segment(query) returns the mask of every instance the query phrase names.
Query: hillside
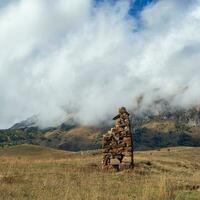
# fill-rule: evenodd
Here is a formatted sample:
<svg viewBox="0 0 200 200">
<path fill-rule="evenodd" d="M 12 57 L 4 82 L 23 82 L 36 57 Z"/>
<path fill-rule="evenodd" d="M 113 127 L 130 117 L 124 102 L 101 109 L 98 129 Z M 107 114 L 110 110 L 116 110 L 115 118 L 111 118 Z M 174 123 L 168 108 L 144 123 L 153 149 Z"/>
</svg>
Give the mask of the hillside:
<svg viewBox="0 0 200 200">
<path fill-rule="evenodd" d="M 40 137 L 36 138 L 33 142 L 33 143 L 41 145 L 55 148 L 64 150 L 77 151 L 91 149 L 96 149 L 100 147 L 101 145 L 101 141 L 102 133 L 99 129 L 91 127 L 75 127 L 67 131 L 63 130 L 57 130 L 49 131 L 45 133 Z"/>
<path fill-rule="evenodd" d="M 80 127 L 76 126 L 78 127 L 73 127 L 69 129 L 63 129 L 43 130 L 39 130 L 34 128 L 30 128 L 26 130 L 18 129 L 0 130 L 0 144 L 2 147 L 7 146 L 11 146 L 19 144 L 29 143 L 30 144 L 34 144 L 42 146 L 51 147 L 58 149 L 74 151 L 84 150 L 91 149 L 96 149 L 101 147 L 101 139 L 103 132 L 99 131 L 101 130 L 96 128 L 90 127 Z"/>
<path fill-rule="evenodd" d="M 134 130 L 134 132 L 135 144 L 137 149 L 150 148 L 158 148 L 176 146 L 196 146 L 196 147 L 200 146 L 200 127 L 199 125 L 195 126 L 191 126 L 187 124 L 183 123 L 178 123 L 174 120 L 152 119 L 150 121 L 142 123 L 139 127 L 138 125 Z"/>
<path fill-rule="evenodd" d="M 200 199 L 200 165 L 199 161 L 200 153 L 200 148 L 183 147 L 173 148 L 166 148 L 158 150 L 138 152 L 135 153 L 135 171 L 111 172 L 101 172 L 101 164 L 102 154 L 98 151 L 75 153 L 46 148 L 32 145 L 18 145 L 18 146 L 6 148 L 0 150 L 0 194 L 0 198 L 5 200 L 10 199 L 22 200 L 29 199 L 44 199 L 55 200 L 64 199 L 68 200 L 91 199 L 95 199 L 104 200 L 109 198 L 111 200 L 121 199 L 130 200 L 150 200 L 196 200 Z"/>
<path fill-rule="evenodd" d="M 171 110 L 167 107 L 162 109 L 162 112 L 153 113 L 149 111 L 138 115 L 133 115 L 132 124 L 132 132 L 134 136 L 134 145 L 136 150 L 143 150 L 175 146 L 189 146 L 200 147 L 200 110 L 195 108 L 186 110 Z M 26 143 L 55 148 L 57 149 L 75 151 L 96 149 L 101 148 L 101 143 L 102 137 L 109 128 L 109 126 L 104 124 L 97 127 L 88 127 L 75 123 L 74 119 L 70 118 L 64 123 L 56 127 L 51 127 L 42 129 L 37 126 L 37 117 L 33 115 L 33 117 L 16 124 L 9 129 L 5 130 L 0 130 L 0 146 L 9 146 Z"/>
</svg>

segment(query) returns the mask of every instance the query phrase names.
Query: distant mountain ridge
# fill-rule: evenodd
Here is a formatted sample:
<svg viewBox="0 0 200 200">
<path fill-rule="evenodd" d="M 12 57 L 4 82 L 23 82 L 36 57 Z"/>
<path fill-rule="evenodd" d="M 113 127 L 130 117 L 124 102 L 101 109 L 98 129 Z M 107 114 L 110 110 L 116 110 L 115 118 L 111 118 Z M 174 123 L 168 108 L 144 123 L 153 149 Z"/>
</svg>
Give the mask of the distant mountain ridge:
<svg viewBox="0 0 200 200">
<path fill-rule="evenodd" d="M 134 145 L 136 149 L 151 149 L 172 146 L 200 146 L 200 109 L 198 106 L 187 109 L 172 109 L 167 102 L 162 100 L 160 100 L 155 102 L 150 109 L 142 112 L 133 111 L 131 121 L 135 144 Z M 110 127 L 104 124 L 100 126 L 96 127 L 95 126 L 91 127 L 83 126 L 75 122 L 72 116 L 58 126 L 45 128 L 39 128 L 37 115 L 21 122 L 17 123 L 7 130 L 0 130 L 0 146 L 20 144 L 21 143 L 29 143 L 65 150 L 77 151 L 101 148 L 101 140 L 103 135 Z"/>
<path fill-rule="evenodd" d="M 27 119 L 17 123 L 13 125 L 10 129 L 24 129 L 32 127 L 37 127 L 38 125 L 38 119 L 37 115 L 34 115 L 34 116 L 27 118 Z"/>
</svg>

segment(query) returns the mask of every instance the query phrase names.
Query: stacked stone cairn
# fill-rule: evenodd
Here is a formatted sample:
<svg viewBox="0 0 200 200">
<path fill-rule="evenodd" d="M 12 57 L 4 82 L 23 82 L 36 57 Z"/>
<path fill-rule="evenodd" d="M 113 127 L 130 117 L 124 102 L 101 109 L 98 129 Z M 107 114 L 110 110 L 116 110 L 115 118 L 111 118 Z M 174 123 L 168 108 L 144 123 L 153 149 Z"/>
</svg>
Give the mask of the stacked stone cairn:
<svg viewBox="0 0 200 200">
<path fill-rule="evenodd" d="M 114 128 L 111 128 L 103 137 L 103 159 L 102 164 L 103 164 L 102 168 L 105 169 L 115 169 L 120 170 L 125 169 L 129 169 L 134 167 L 133 152 L 133 141 L 131 131 L 129 115 L 125 107 L 121 107 L 120 109 L 119 107 L 119 114 L 115 117 L 112 119 L 115 120 L 115 124 Z"/>
</svg>

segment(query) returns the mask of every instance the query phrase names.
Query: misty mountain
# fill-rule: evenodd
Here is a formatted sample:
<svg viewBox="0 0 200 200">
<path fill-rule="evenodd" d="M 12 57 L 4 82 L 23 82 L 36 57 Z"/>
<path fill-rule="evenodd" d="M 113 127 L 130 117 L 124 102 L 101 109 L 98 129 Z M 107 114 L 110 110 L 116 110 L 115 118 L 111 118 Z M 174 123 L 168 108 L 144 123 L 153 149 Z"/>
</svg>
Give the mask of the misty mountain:
<svg viewBox="0 0 200 200">
<path fill-rule="evenodd" d="M 13 125 L 10 129 L 21 129 L 34 128 L 38 127 L 38 119 L 37 115 L 35 115 L 29 118 L 27 118 L 27 119 Z"/>
<path fill-rule="evenodd" d="M 163 100 L 157 100 L 152 104 L 151 109 L 138 113 L 136 111 L 132 112 L 131 119 L 132 131 L 135 143 L 134 142 L 135 149 L 151 149 L 172 146 L 200 146 L 200 111 L 199 107 L 193 107 L 189 109 L 172 109 L 167 102 Z M 111 125 L 106 123 L 96 126 L 86 126 L 76 123 L 73 117 L 75 115 L 71 115 L 66 121 L 57 126 L 42 128 L 38 126 L 38 119 L 36 115 L 14 125 L 10 129 L 4 130 L 0 130 L 0 146 L 19 144 L 22 143 L 29 143 L 65 150 L 77 151 L 84 150 L 101 148 L 101 140 L 104 133 L 109 129 Z"/>
</svg>

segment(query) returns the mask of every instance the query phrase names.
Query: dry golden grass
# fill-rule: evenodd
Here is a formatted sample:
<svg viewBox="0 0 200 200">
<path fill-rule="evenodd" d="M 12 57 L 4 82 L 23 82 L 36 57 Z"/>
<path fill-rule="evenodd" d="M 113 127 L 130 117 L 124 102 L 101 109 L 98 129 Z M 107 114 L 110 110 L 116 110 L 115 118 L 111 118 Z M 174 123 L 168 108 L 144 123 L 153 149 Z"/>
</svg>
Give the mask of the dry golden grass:
<svg viewBox="0 0 200 200">
<path fill-rule="evenodd" d="M 89 152 L 72 153 L 50 149 L 27 145 L 24 145 L 0 150 L 0 199 L 5 200 L 11 199 L 20 200 L 28 199 L 47 200 L 58 200 L 62 199 L 71 200 L 134 200 L 200 200 L 200 148 L 178 148 L 162 149 L 159 151 L 136 152 L 135 157 L 135 170 L 118 172 L 113 171 L 105 172 L 101 172 L 101 154 L 95 151 Z"/>
</svg>

